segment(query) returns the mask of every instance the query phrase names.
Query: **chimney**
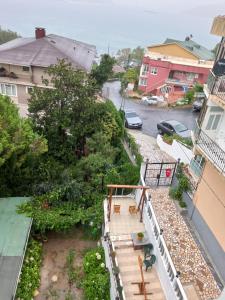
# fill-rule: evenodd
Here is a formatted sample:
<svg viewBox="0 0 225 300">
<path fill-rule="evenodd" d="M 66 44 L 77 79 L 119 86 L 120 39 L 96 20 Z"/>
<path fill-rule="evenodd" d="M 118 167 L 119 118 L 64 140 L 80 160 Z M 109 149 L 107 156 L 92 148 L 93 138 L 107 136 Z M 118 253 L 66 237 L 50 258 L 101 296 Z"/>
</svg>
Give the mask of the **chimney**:
<svg viewBox="0 0 225 300">
<path fill-rule="evenodd" d="M 35 35 L 36 39 L 39 39 L 45 37 L 46 33 L 45 32 L 45 28 L 37 27 L 35 29 Z"/>
</svg>

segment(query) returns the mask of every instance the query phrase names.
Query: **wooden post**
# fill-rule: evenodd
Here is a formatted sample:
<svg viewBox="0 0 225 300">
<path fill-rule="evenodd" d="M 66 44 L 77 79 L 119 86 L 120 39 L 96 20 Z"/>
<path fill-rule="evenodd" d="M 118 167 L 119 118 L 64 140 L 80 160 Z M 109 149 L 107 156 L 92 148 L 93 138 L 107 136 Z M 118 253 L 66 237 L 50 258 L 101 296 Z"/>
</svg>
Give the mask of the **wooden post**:
<svg viewBox="0 0 225 300">
<path fill-rule="evenodd" d="M 142 193 L 138 206 L 138 212 L 140 209 L 143 197 L 145 193 L 145 189 L 144 187 Z"/>
<path fill-rule="evenodd" d="M 144 221 L 143 220 L 143 210 L 144 204 L 145 200 L 144 202 L 145 198 L 145 188 L 143 191 L 143 195 L 141 208 L 140 215 L 140 222 Z"/>
<path fill-rule="evenodd" d="M 113 189 L 114 188 L 110 187 L 109 194 L 109 199 L 108 214 L 108 221 L 110 221 L 111 213 L 112 199 L 112 195 Z"/>
</svg>

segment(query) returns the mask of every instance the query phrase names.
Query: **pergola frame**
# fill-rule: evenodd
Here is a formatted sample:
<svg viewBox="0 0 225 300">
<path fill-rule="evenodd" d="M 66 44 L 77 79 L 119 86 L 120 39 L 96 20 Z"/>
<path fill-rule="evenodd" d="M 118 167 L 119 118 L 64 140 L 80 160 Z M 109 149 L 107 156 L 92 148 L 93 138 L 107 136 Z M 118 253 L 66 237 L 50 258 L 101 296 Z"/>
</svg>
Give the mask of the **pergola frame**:
<svg viewBox="0 0 225 300">
<path fill-rule="evenodd" d="M 145 193 L 147 189 L 149 189 L 151 188 L 147 186 L 137 185 L 122 185 L 112 184 L 108 184 L 107 187 L 109 189 L 108 198 L 108 221 L 110 221 L 111 215 L 112 197 L 113 193 L 113 189 L 117 188 L 134 189 L 141 189 L 143 190 L 141 196 L 138 206 L 138 211 L 140 211 L 140 222 L 144 221 L 143 220 L 143 210 L 145 197 Z"/>
</svg>

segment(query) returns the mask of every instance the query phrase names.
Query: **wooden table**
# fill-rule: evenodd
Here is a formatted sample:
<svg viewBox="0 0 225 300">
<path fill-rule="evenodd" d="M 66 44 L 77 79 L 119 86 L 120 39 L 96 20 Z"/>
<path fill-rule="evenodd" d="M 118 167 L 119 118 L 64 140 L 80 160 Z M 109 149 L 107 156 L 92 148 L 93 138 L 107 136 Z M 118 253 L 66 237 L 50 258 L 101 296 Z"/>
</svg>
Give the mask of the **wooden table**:
<svg viewBox="0 0 225 300">
<path fill-rule="evenodd" d="M 134 250 L 139 250 L 141 249 L 146 245 L 150 244 L 150 240 L 148 235 L 146 231 L 142 233 L 144 234 L 144 236 L 142 240 L 139 240 L 137 236 L 137 233 L 131 233 L 131 237 L 133 245 Z"/>
</svg>

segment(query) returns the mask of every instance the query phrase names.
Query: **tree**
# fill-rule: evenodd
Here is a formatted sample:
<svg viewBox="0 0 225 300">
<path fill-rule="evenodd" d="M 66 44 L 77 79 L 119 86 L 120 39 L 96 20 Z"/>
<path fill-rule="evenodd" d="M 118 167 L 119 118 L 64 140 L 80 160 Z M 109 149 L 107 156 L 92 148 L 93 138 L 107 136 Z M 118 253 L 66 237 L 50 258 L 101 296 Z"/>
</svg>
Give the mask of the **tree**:
<svg viewBox="0 0 225 300">
<path fill-rule="evenodd" d="M 100 64 L 98 67 L 97 65 L 93 67 L 93 68 L 90 75 L 91 77 L 92 78 L 96 80 L 97 86 L 99 89 L 102 88 L 103 85 L 109 78 L 113 73 L 112 70 L 113 66 L 115 63 L 115 59 L 111 57 L 107 54 L 103 54 L 101 58 Z"/>
<path fill-rule="evenodd" d="M 130 56 L 132 51 L 131 48 L 123 48 L 125 49 L 118 50 L 117 55 L 117 59 L 116 59 L 118 64 L 126 66 L 128 65 Z"/>
<path fill-rule="evenodd" d="M 47 138 L 49 147 L 49 154 L 55 157 L 68 162 L 69 157 L 73 154 L 77 153 L 82 155 L 84 151 L 85 141 L 85 137 L 93 132 L 95 128 L 93 124 L 95 120 L 95 82 L 91 79 L 82 70 L 75 70 L 63 60 L 56 65 L 49 67 L 47 73 L 50 79 L 43 79 L 43 84 L 45 84 L 47 88 L 43 89 L 35 87 L 31 94 L 31 98 L 29 102 L 29 115 L 33 121 L 36 130 Z"/>
<path fill-rule="evenodd" d="M 1 196 L 11 195 L 14 188 L 18 185 L 17 178 L 20 178 L 21 171 L 26 169 L 30 160 L 34 160 L 47 150 L 47 143 L 45 139 L 32 130 L 31 122 L 27 119 L 22 119 L 19 115 L 18 110 L 14 103 L 13 104 L 9 97 L 0 95 L 0 179 L 1 185 L 0 192 Z"/>
<path fill-rule="evenodd" d="M 0 44 L 1 44 L 5 43 L 9 41 L 17 38 L 20 37 L 17 33 L 10 30 L 3 30 L 0 26 Z"/>
<path fill-rule="evenodd" d="M 61 61 L 56 65 L 48 68 L 47 73 L 51 79 L 48 80 L 44 79 L 43 82 L 48 88 L 42 89 L 37 87 L 32 91 L 29 103 L 29 115 L 33 121 L 34 126 L 37 131 L 45 136 L 48 141 L 49 150 L 49 154 L 55 158 L 68 164 L 76 158 L 80 158 L 85 155 L 87 139 L 91 137 L 96 131 L 101 131 L 108 134 L 112 140 L 116 134 L 116 129 L 121 135 L 121 130 L 114 121 L 113 111 L 109 106 L 110 104 L 97 103 L 95 95 L 96 87 L 95 80 L 82 71 L 73 69 L 69 63 L 68 65 L 65 61 Z"/>
<path fill-rule="evenodd" d="M 141 65 L 143 57 L 144 57 L 144 48 L 143 48 L 139 46 L 133 49 L 129 48 L 125 48 L 118 51 L 117 54 L 117 63 L 121 65 L 121 64 L 125 66 L 126 67 L 128 67 L 129 63 L 133 60 L 136 61 L 138 65 Z"/>
</svg>

